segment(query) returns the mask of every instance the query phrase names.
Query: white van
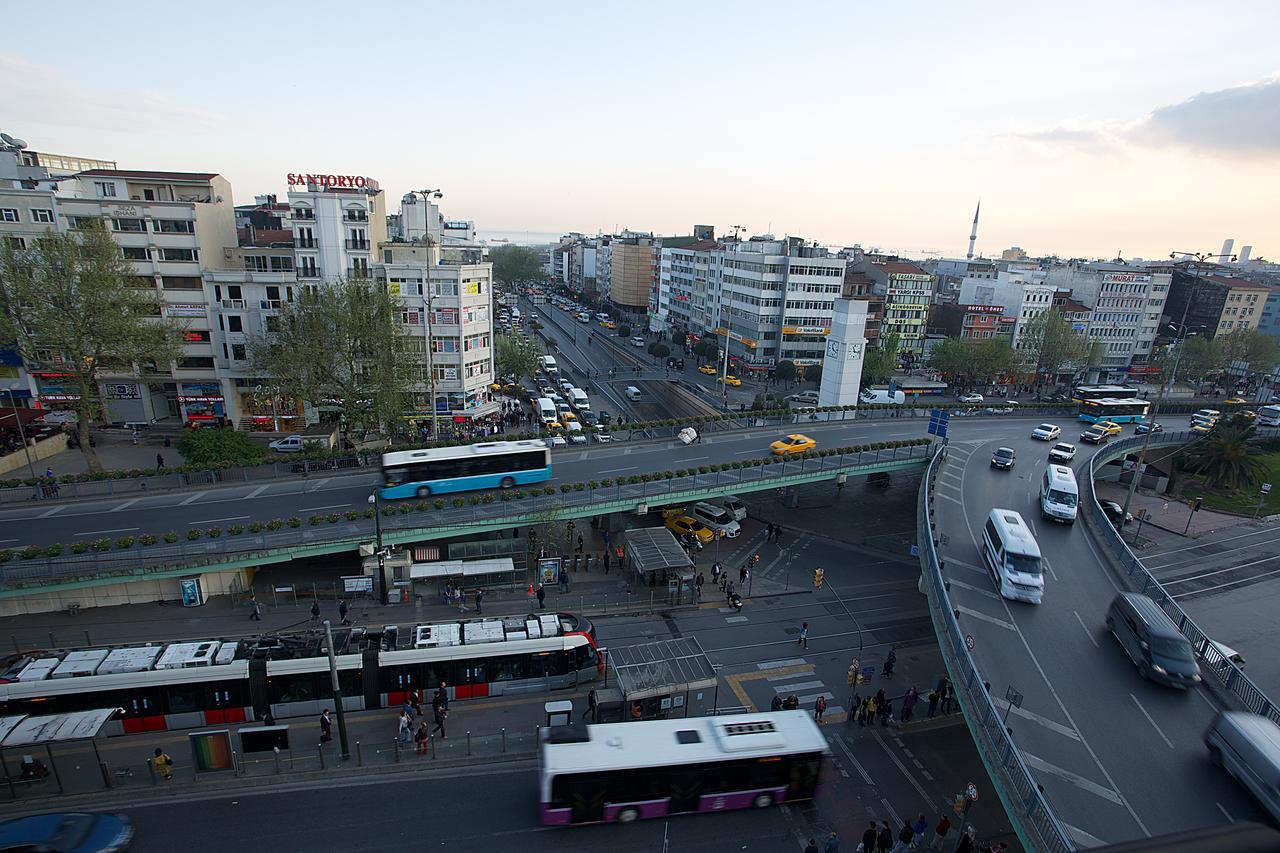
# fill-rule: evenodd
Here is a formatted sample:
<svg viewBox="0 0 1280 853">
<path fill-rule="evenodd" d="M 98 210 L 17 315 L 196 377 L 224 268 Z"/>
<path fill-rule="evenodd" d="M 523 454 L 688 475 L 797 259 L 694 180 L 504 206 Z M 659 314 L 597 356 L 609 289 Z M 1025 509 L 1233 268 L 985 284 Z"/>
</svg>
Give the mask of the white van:
<svg viewBox="0 0 1280 853">
<path fill-rule="evenodd" d="M 536 402 L 536 406 L 539 418 L 544 426 L 549 426 L 558 422 L 558 414 L 556 406 L 550 398 L 544 397 L 540 397 Z"/>
<path fill-rule="evenodd" d="M 886 389 L 877 389 L 867 388 L 860 393 L 859 398 L 862 403 L 869 404 L 905 404 L 905 393 L 899 390 L 891 393 Z"/>
<path fill-rule="evenodd" d="M 559 371 L 557 363 L 554 357 L 550 356 L 541 356 L 541 369 L 549 376 L 553 376 L 558 375 Z"/>
<path fill-rule="evenodd" d="M 697 502 L 692 508 L 690 515 L 719 536 L 726 538 L 736 538 L 740 533 L 741 527 L 731 511 L 723 507 L 707 502 Z"/>
<path fill-rule="evenodd" d="M 641 394 L 640 390 L 635 386 L 627 386 L 624 390 L 624 394 L 628 400 L 634 402 L 640 400 Z"/>
<path fill-rule="evenodd" d="M 590 410 L 590 406 L 588 396 L 582 389 L 575 387 L 570 387 L 567 392 L 570 403 L 576 412 L 581 412 Z"/>
<path fill-rule="evenodd" d="M 1071 468 L 1062 465 L 1048 464 L 1044 473 L 1040 489 L 1040 503 L 1042 515 L 1045 519 L 1074 524 L 1077 515 L 1078 501 L 1078 492 L 1077 483 Z"/>
<path fill-rule="evenodd" d="M 515 307 L 510 307 L 510 315 L 513 321 L 514 322 L 519 323 L 521 318 L 521 313 L 519 309 Z"/>
<path fill-rule="evenodd" d="M 1045 583 L 1040 550 L 1030 529 L 1016 510 L 996 508 L 991 510 L 983 529 L 983 557 L 996 580 L 1001 594 L 1004 598 L 1037 604 L 1041 603 Z"/>
<path fill-rule="evenodd" d="M 1211 763 L 1226 769 L 1239 783 L 1249 791 L 1273 820 L 1280 821 L 1280 728 L 1267 717 L 1247 711 L 1224 711 L 1219 713 L 1204 736 Z"/>
</svg>

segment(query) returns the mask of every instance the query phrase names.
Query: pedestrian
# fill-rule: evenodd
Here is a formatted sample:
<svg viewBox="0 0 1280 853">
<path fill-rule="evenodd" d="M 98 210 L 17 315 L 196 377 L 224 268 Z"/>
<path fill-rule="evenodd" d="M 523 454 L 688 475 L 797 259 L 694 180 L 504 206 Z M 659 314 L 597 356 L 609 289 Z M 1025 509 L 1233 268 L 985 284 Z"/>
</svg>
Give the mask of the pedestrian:
<svg viewBox="0 0 1280 853">
<path fill-rule="evenodd" d="M 731 581 L 726 583 L 725 591 L 727 604 L 732 606 L 735 587 Z"/>
<path fill-rule="evenodd" d="M 776 694 L 771 701 L 770 710 L 774 713 L 783 709 L 783 700 L 781 695 Z"/>
<path fill-rule="evenodd" d="M 558 576 L 558 581 L 559 591 L 562 593 L 567 593 L 569 585 L 569 577 L 566 569 L 562 566 L 559 571 Z"/>
<path fill-rule="evenodd" d="M 822 848 L 822 853 L 840 853 L 841 841 L 835 830 L 831 831 Z"/>
<path fill-rule="evenodd" d="M 807 622 L 803 622 L 801 630 L 799 635 L 798 642 L 804 649 L 808 649 L 808 634 L 809 626 Z"/>
<path fill-rule="evenodd" d="M 875 697 L 869 697 L 864 704 L 862 725 L 874 725 L 877 708 Z"/>
<path fill-rule="evenodd" d="M 321 736 L 320 743 L 323 744 L 332 741 L 332 732 L 333 722 L 330 709 L 325 708 L 322 713 L 320 719 Z"/>
<path fill-rule="evenodd" d="M 766 543 L 772 541 L 774 526 L 772 522 L 766 523 Z"/>
<path fill-rule="evenodd" d="M 894 721 L 892 700 L 886 699 L 880 710 L 880 725 L 888 725 Z"/>
<path fill-rule="evenodd" d="M 275 725 L 275 719 L 269 707 L 268 707 L 264 714 L 262 721 L 263 725 L 268 727 Z"/>
<path fill-rule="evenodd" d="M 598 707 L 598 697 L 594 688 L 589 691 L 587 699 L 587 714 L 593 723 L 597 721 Z"/>
<path fill-rule="evenodd" d="M 963 831 L 959 841 L 955 849 L 955 853 L 972 853 L 975 848 L 976 831 L 974 827 L 970 826 Z"/>
<path fill-rule="evenodd" d="M 721 567 L 719 562 L 714 562 L 712 566 L 712 579 L 713 585 L 719 586 Z"/>
<path fill-rule="evenodd" d="M 740 568 L 739 577 L 739 585 L 745 584 L 748 572 L 746 565 L 745 564 Z"/>
<path fill-rule="evenodd" d="M 914 687 L 910 687 L 904 696 L 903 701 L 902 723 L 910 722 L 912 718 L 914 708 L 918 700 L 918 692 Z"/>
<path fill-rule="evenodd" d="M 929 845 L 930 849 L 935 850 L 942 850 L 951 825 L 948 816 L 943 813 L 934 828 L 934 834 Z"/>
<path fill-rule="evenodd" d="M 807 845 L 804 849 L 803 853 L 820 853 L 820 852 L 815 839 L 810 838 Z"/>
<path fill-rule="evenodd" d="M 883 675 L 886 676 L 892 675 L 893 668 L 896 662 L 896 646 L 893 646 L 887 654 L 883 669 Z"/>
<path fill-rule="evenodd" d="M 398 736 L 400 740 L 406 743 L 410 742 L 412 735 L 412 719 L 408 710 L 402 709 L 398 722 Z"/>
<path fill-rule="evenodd" d="M 910 847 L 914 837 L 914 831 L 910 823 L 908 822 L 903 825 L 898 834 L 898 839 L 899 847 L 904 849 Z"/>
<path fill-rule="evenodd" d="M 953 706 L 955 702 L 953 688 L 948 682 L 943 688 L 940 702 L 942 713 L 946 714 L 951 713 Z"/>
<path fill-rule="evenodd" d="M 446 681 L 441 681 L 433 696 L 432 704 L 440 703 L 447 709 L 449 702 Z"/>
<path fill-rule="evenodd" d="M 799 708 L 799 698 L 794 694 L 790 694 L 783 705 L 786 710 L 795 710 Z"/>
<path fill-rule="evenodd" d="M 781 525 L 776 525 L 774 532 L 774 544 L 780 544 L 780 538 L 783 532 L 783 529 Z"/>
<path fill-rule="evenodd" d="M 546 594 L 544 584 L 539 582 L 536 593 L 539 609 L 545 609 L 545 598 Z"/>
<path fill-rule="evenodd" d="M 893 834 L 888 821 L 881 821 L 881 825 L 877 837 L 877 848 L 880 853 L 888 853 L 894 845 Z"/>
<path fill-rule="evenodd" d="M 928 718 L 933 718 L 937 710 L 939 699 L 939 695 L 936 690 L 929 693 L 928 698 L 928 709 L 927 714 Z"/>
<path fill-rule="evenodd" d="M 51 467 L 47 467 L 43 477 L 50 479 L 54 477 L 54 472 Z"/>
<path fill-rule="evenodd" d="M 317 625 L 320 620 L 320 606 L 317 599 L 313 601 L 313 604 L 310 610 L 311 618 L 311 625 Z"/>
<path fill-rule="evenodd" d="M 702 588 L 704 584 L 704 573 L 699 572 L 695 580 L 695 585 L 696 599 L 700 602 L 702 598 Z"/>
<path fill-rule="evenodd" d="M 429 727 L 426 721 L 422 721 L 418 726 L 414 734 L 414 739 L 416 747 L 416 753 L 422 755 L 426 755 L 428 751 L 429 734 Z"/>
<path fill-rule="evenodd" d="M 131 439 L 132 445 L 137 446 L 139 443 L 139 434 L 137 430 L 133 430 L 131 433 Z"/>
<path fill-rule="evenodd" d="M 458 612 L 463 613 L 467 612 L 467 608 L 465 606 L 465 597 L 466 593 L 464 588 L 459 587 L 458 592 Z"/>
<path fill-rule="evenodd" d="M 603 564 L 604 572 L 607 576 L 611 567 L 611 556 L 606 546 L 603 556 Z"/>
<path fill-rule="evenodd" d="M 432 704 L 433 716 L 435 725 L 431 733 L 439 732 L 442 739 L 447 739 L 447 735 L 445 729 L 445 722 L 448 716 L 448 708 L 446 703 L 439 701 L 438 695 Z"/>
<path fill-rule="evenodd" d="M 416 689 L 411 689 L 407 696 L 407 703 L 412 709 L 415 716 L 419 718 L 423 717 L 421 706 L 421 693 Z"/>
<path fill-rule="evenodd" d="M 249 602 L 250 614 L 250 621 L 261 621 L 261 609 L 260 605 L 257 601 L 255 595 L 251 595 Z"/>
<path fill-rule="evenodd" d="M 825 697 L 820 694 L 815 701 L 814 718 L 816 722 L 821 723 L 827 704 Z"/>
<path fill-rule="evenodd" d="M 872 853 L 876 850 L 878 834 L 875 821 L 871 819 L 867 828 L 864 832 L 858 849 L 864 853 Z"/>
<path fill-rule="evenodd" d="M 584 536 L 580 533 L 577 538 L 577 542 L 575 552 L 577 554 L 582 554 L 584 547 Z"/>
<path fill-rule="evenodd" d="M 482 613 L 482 601 L 485 594 L 484 590 L 482 588 L 478 588 L 475 592 L 474 597 L 475 610 L 478 616 Z"/>
<path fill-rule="evenodd" d="M 920 813 L 917 818 L 912 824 L 913 835 L 912 846 L 918 848 L 923 842 L 925 833 L 927 829 L 927 820 L 924 814 Z"/>
<path fill-rule="evenodd" d="M 338 610 L 341 625 L 351 625 L 350 621 L 348 617 L 348 606 L 345 599 L 339 601 Z"/>
<path fill-rule="evenodd" d="M 165 461 L 163 455 L 157 452 L 156 459 L 156 464 L 157 470 L 163 470 L 165 467 Z"/>
<path fill-rule="evenodd" d="M 152 760 L 152 765 L 161 778 L 167 781 L 172 781 L 172 768 L 174 763 L 172 758 L 160 748 L 158 746 L 154 751 L 154 756 Z"/>
</svg>

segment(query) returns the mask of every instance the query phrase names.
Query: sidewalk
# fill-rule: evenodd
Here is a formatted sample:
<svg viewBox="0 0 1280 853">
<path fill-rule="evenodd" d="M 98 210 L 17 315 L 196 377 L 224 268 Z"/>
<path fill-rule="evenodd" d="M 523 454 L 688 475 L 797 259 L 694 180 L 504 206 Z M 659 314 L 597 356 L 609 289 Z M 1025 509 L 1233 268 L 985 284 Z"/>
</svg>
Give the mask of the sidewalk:
<svg viewBox="0 0 1280 853">
<path fill-rule="evenodd" d="M 1203 508 L 1198 512 L 1192 512 L 1190 507 L 1180 501 L 1161 495 L 1146 493 L 1141 489 L 1135 492 L 1129 506 L 1129 511 L 1135 518 L 1125 529 L 1126 538 L 1131 538 L 1137 528 L 1139 510 L 1146 510 L 1147 516 L 1142 522 L 1142 538 L 1158 541 L 1175 541 L 1184 537 L 1194 538 L 1200 535 L 1248 523 L 1251 519 Z M 1128 494 L 1128 485 L 1110 482 L 1095 482 L 1095 493 L 1098 498 L 1109 499 L 1123 506 Z"/>
<path fill-rule="evenodd" d="M 157 454 L 163 455 L 166 466 L 182 465 L 182 459 L 175 446 L 164 447 L 164 439 L 167 435 L 172 442 L 177 440 L 175 436 L 165 433 L 140 433 L 138 446 L 133 445 L 126 432 L 121 439 L 109 433 L 95 430 L 95 450 L 104 470 L 148 470 L 156 468 Z M 77 449 L 69 449 L 36 463 L 36 474 L 41 476 L 51 467 L 55 476 L 84 473 L 88 470 L 83 454 Z M 26 476 L 26 469 L 22 468 L 22 475 Z"/>
</svg>

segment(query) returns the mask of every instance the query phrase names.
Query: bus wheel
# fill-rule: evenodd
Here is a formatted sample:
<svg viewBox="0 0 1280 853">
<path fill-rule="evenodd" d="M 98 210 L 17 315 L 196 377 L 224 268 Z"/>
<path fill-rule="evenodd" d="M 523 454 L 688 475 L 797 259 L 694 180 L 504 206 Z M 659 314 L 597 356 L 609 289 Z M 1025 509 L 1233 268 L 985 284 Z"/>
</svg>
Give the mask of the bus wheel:
<svg viewBox="0 0 1280 853">
<path fill-rule="evenodd" d="M 515 482 L 513 478 L 508 476 L 503 478 L 500 484 L 500 488 L 505 489 L 509 489 L 515 486 Z"/>
<path fill-rule="evenodd" d="M 640 815 L 638 809 L 632 808 L 624 808 L 618 813 L 617 820 L 620 823 L 631 823 L 638 819 Z"/>
<path fill-rule="evenodd" d="M 431 491 L 430 487 L 424 485 L 419 487 L 416 491 L 416 496 L 420 498 L 425 498 L 431 495 Z"/>
<path fill-rule="evenodd" d="M 756 808 L 766 808 L 772 805 L 773 801 L 772 795 L 765 793 L 757 795 L 753 800 L 753 806 Z"/>
</svg>

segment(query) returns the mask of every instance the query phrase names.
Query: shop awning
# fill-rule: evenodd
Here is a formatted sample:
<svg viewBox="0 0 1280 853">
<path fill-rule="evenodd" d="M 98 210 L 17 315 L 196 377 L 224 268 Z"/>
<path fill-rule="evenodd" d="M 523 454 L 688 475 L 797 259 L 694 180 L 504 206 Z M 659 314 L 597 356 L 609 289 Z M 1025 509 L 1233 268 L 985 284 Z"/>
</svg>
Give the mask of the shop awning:
<svg viewBox="0 0 1280 853">
<path fill-rule="evenodd" d="M 695 637 L 684 637 L 630 646 L 609 647 L 608 662 L 626 699 L 630 701 L 688 690 L 713 688 L 717 682 L 717 673 Z"/>
<path fill-rule="evenodd" d="M 5 407 L 0 409 L 0 429 L 16 430 L 19 424 L 23 426 L 40 419 L 49 414 L 51 410 L 23 408 L 11 408 Z"/>
</svg>

